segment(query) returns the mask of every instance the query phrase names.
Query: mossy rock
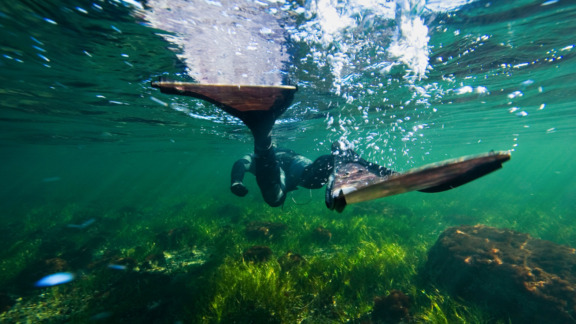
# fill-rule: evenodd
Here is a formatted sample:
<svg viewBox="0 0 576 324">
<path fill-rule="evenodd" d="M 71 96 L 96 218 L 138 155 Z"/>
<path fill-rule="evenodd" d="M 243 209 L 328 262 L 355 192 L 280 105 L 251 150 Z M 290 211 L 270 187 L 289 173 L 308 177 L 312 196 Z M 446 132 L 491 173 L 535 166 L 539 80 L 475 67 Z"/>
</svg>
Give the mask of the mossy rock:
<svg viewBox="0 0 576 324">
<path fill-rule="evenodd" d="M 452 227 L 444 231 L 429 252 L 429 256 L 424 273 L 434 282 L 456 296 L 478 303 L 487 307 L 493 312 L 509 317 L 515 323 L 576 323 L 576 249 L 533 238 L 527 234 L 507 229 L 499 229 L 480 225 Z"/>
</svg>

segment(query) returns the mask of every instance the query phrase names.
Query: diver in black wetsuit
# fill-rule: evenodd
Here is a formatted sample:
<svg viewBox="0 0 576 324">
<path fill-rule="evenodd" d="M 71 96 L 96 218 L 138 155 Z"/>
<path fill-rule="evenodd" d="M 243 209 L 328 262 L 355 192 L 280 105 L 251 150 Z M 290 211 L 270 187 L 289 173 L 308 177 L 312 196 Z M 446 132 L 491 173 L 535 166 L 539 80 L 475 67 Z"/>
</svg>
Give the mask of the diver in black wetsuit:
<svg viewBox="0 0 576 324">
<path fill-rule="evenodd" d="M 364 166 L 375 175 L 381 177 L 391 174 L 391 170 L 366 161 L 361 158 L 352 149 L 346 149 L 344 142 L 337 142 L 332 145 L 332 154 L 321 155 L 313 162 L 309 159 L 291 150 L 270 148 L 270 149 L 257 155 L 256 153 L 247 155 L 235 162 L 232 168 L 231 177 L 231 191 L 236 195 L 242 197 L 246 195 L 248 190 L 243 183 L 243 179 L 246 172 L 255 174 L 263 197 L 267 204 L 273 207 L 281 206 L 284 202 L 287 193 L 301 187 L 309 189 L 320 189 L 328 182 L 336 164 L 353 161 Z M 258 169 L 258 165 L 267 167 Z"/>
<path fill-rule="evenodd" d="M 321 156 L 313 162 L 309 159 L 291 150 L 271 148 L 272 152 L 264 154 L 270 159 L 274 159 L 278 168 L 267 168 L 272 174 L 267 174 L 261 173 L 260 178 L 276 181 L 268 181 L 262 180 L 258 182 L 264 199 L 269 205 L 274 207 L 282 205 L 286 197 L 286 193 L 297 189 L 298 186 L 310 189 L 317 189 L 323 187 L 326 183 L 333 169 L 333 159 L 331 155 L 325 155 Z M 243 183 L 244 173 L 249 172 L 257 175 L 256 164 L 255 160 L 259 158 L 253 154 L 249 154 L 238 160 L 233 164 L 231 175 L 231 191 L 236 195 L 242 197 L 246 195 L 248 190 Z M 274 164 L 274 161 L 261 163 Z"/>
<path fill-rule="evenodd" d="M 264 199 L 270 206 L 277 207 L 283 204 L 289 191 L 293 191 L 299 186 L 312 189 L 320 188 L 327 184 L 326 203 L 328 208 L 341 212 L 349 202 L 353 203 L 416 190 L 423 192 L 437 192 L 449 190 L 474 180 L 500 168 L 504 162 L 510 159 L 510 152 L 498 152 L 485 155 L 444 162 L 440 164 L 421 169 L 416 169 L 397 176 L 388 177 L 393 171 L 364 160 L 343 142 L 333 143 L 331 154 L 321 156 L 313 162 L 309 159 L 290 150 L 273 148 L 271 132 L 277 118 L 289 107 L 297 88 L 292 86 L 229 85 L 215 84 L 200 84 L 162 80 L 151 84 L 165 93 L 189 96 L 208 101 L 241 120 L 251 130 L 254 140 L 254 153 L 243 157 L 234 163 L 231 175 L 231 191 L 238 196 L 245 196 L 248 191 L 242 182 L 246 172 L 253 173 Z"/>
</svg>

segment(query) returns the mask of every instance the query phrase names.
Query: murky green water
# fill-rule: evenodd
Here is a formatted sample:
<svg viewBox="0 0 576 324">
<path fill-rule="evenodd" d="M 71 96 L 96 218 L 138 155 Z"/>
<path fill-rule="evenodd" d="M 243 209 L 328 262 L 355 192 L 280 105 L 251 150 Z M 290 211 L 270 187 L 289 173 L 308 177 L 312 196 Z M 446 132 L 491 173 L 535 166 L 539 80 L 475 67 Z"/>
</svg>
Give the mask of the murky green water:
<svg viewBox="0 0 576 324">
<path fill-rule="evenodd" d="M 401 57 L 383 53 L 394 43 L 395 18 L 364 8 L 364 15 L 349 13 L 358 24 L 337 31 L 334 43 L 310 40 L 321 11 L 310 17 L 297 14 L 298 3 L 283 4 L 290 17 L 293 62 L 286 73 L 300 87 L 293 104 L 275 128 L 276 144 L 314 158 L 329 151 L 331 142 L 343 138 L 354 142 L 358 151 L 368 160 L 402 170 L 453 157 L 497 150 L 512 150 L 512 158 L 503 169 L 463 187 L 439 194 L 411 193 L 348 207 L 342 215 L 324 208 L 323 190 L 291 192 L 283 208 L 270 208 L 262 200 L 253 177 L 247 175 L 248 197 L 237 198 L 228 191 L 231 163 L 252 149 L 252 138 L 243 125 L 212 106 L 187 98 L 162 95 L 149 82 L 161 75 L 183 79 L 184 64 L 157 31 L 142 22 L 131 5 L 111 1 L 26 1 L 0 2 L 0 143 L 2 184 L 0 188 L 0 231 L 4 245 L 0 293 L 13 301 L 2 316 L 8 322 L 25 321 L 37 316 L 47 322 L 95 320 L 138 321 L 138 314 L 149 314 L 159 322 L 248 321 L 247 315 L 283 321 L 343 321 L 357 319 L 369 312 L 373 297 L 399 288 L 417 295 L 424 289 L 411 277 L 426 259 L 426 250 L 446 227 L 466 222 L 507 227 L 562 244 L 576 246 L 574 169 L 576 117 L 573 101 L 576 91 L 575 5 L 569 1 L 472 2 L 449 10 L 422 9 L 411 12 L 427 25 L 429 67 L 418 76 Z M 394 278 L 396 282 L 356 283 L 357 292 L 316 286 L 312 290 L 277 279 L 266 283 L 279 289 L 269 293 L 286 294 L 286 304 L 300 300 L 299 312 L 281 303 L 261 305 L 258 297 L 230 297 L 213 286 L 233 282 L 227 272 L 265 278 L 265 271 L 239 262 L 243 250 L 252 245 L 270 245 L 277 259 L 289 250 L 304 255 L 313 267 L 326 258 L 324 282 L 355 280 L 353 267 L 332 268 L 370 243 L 382 251 L 393 245 L 408 256 L 401 260 L 370 258 L 399 265 L 391 272 L 375 269 L 377 278 Z M 124 273 L 120 279 L 94 265 L 132 258 L 141 270 L 154 252 L 182 256 L 185 249 L 192 249 L 203 268 L 168 261 L 160 280 L 151 282 L 142 298 L 120 304 L 114 299 L 134 294 L 141 283 Z M 243 233 L 251 220 L 281 222 L 290 228 L 282 237 L 249 239 Z M 78 273 L 78 279 L 68 285 L 41 290 L 30 289 L 34 281 L 48 272 L 41 267 Z M 318 225 L 332 230 L 332 241 L 325 246 L 309 238 Z M 163 291 L 157 296 L 145 295 L 166 280 L 187 289 Z M 434 298 L 415 297 L 414 314 L 418 317 Z M 330 62 L 324 55 L 343 58 L 344 68 L 337 74 Z M 66 227 L 93 219 L 95 224 L 79 232 Z M 65 259 L 67 265 L 57 269 L 42 260 Z M 176 227 L 187 233 L 162 245 Z M 470 322 L 483 317 L 471 311 L 463 316 Z M 248 285 L 244 288 L 256 295 L 264 292 Z"/>
</svg>

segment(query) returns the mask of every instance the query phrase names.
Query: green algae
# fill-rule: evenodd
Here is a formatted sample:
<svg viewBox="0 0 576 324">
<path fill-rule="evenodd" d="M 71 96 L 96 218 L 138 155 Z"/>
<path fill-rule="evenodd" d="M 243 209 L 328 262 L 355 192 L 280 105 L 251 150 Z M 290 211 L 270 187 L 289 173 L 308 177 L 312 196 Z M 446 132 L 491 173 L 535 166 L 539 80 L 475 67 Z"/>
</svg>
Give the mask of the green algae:
<svg viewBox="0 0 576 324">
<path fill-rule="evenodd" d="M 101 317 L 108 322 L 136 322 L 151 318 L 158 323 L 188 322 L 225 323 L 231 322 L 318 323 L 360 322 L 370 320 L 375 296 L 384 296 L 394 290 L 402 291 L 411 298 L 410 316 L 413 322 L 447 323 L 472 323 L 507 322 L 502 318 L 493 318 L 479 307 L 448 297 L 421 277 L 419 270 L 423 267 L 429 247 L 433 244 L 442 225 L 443 215 L 434 212 L 420 216 L 412 209 L 381 201 L 357 208 L 337 217 L 319 207 L 288 206 L 280 213 L 270 208 L 255 210 L 238 205 L 204 204 L 199 207 L 193 201 L 157 210 L 123 208 L 103 212 L 94 224 L 82 230 L 66 228 L 57 215 L 53 215 L 53 222 L 37 225 L 46 227 L 38 234 L 39 228 L 28 229 L 38 237 L 34 240 L 16 240 L 2 259 L 2 268 L 12 270 L 2 273 L 2 288 L 15 299 L 15 304 L 0 316 L 6 322 L 38 321 L 43 322 L 69 321 L 79 323 Z M 66 285 L 41 289 L 31 289 L 30 285 L 42 272 L 32 271 L 46 264 L 45 259 L 62 259 L 62 270 L 79 273 L 77 280 Z M 245 229 L 255 221 L 259 224 L 285 224 L 281 235 L 249 236 Z M 245 250 L 256 245 L 270 247 L 273 256 L 262 262 L 246 260 L 243 256 Z M 315 240 L 314 231 L 320 226 L 332 233 L 329 240 Z M 70 221 L 78 219 L 70 215 L 71 206 L 61 209 L 63 220 Z M 109 268 L 111 264 L 125 266 L 124 270 Z"/>
</svg>

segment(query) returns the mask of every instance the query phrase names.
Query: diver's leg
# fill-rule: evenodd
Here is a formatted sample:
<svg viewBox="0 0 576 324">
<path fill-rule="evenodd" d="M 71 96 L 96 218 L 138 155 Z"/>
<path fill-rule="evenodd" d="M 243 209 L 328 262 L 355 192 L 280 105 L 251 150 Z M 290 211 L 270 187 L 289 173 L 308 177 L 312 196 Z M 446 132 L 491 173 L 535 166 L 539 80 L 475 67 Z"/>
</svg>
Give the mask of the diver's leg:
<svg viewBox="0 0 576 324">
<path fill-rule="evenodd" d="M 332 144 L 332 155 L 334 159 L 334 163 L 333 172 L 328 179 L 326 191 L 326 204 L 328 208 L 340 212 L 343 210 L 347 203 L 344 194 L 344 190 L 351 191 L 355 191 L 369 183 L 385 181 L 389 175 L 395 173 L 394 171 L 381 166 L 375 163 L 368 162 L 359 156 L 350 146 L 343 142 L 339 141 Z"/>
<path fill-rule="evenodd" d="M 252 132 L 254 139 L 254 172 L 265 201 L 272 206 L 280 206 L 284 201 L 286 192 L 284 174 L 277 161 L 272 147 L 271 132 L 276 119 L 289 107 L 297 90 L 296 86 L 274 86 L 240 85 L 198 84 L 161 80 L 151 83 L 153 87 L 159 88 L 163 93 L 176 94 L 194 97 L 211 102 L 228 113 L 240 119 Z"/>
<path fill-rule="evenodd" d="M 270 206 L 275 207 L 282 205 L 286 197 L 285 178 L 285 174 L 279 165 L 275 155 L 274 149 L 271 144 L 266 150 L 261 147 L 256 147 L 254 156 L 256 180 L 264 199 Z"/>
<path fill-rule="evenodd" d="M 278 164 L 274 150 L 271 146 L 266 149 L 259 148 L 255 150 L 255 154 L 245 156 L 234 163 L 231 174 L 231 191 L 236 195 L 242 197 L 246 195 L 248 190 L 243 183 L 244 173 L 249 172 L 255 174 L 257 182 L 260 188 L 263 198 L 270 206 L 275 207 L 282 205 L 285 199 L 286 194 L 285 183 L 285 177 L 284 173 Z"/>
<path fill-rule="evenodd" d="M 299 185 L 305 188 L 312 189 L 317 189 L 322 187 L 327 183 L 329 178 L 333 171 L 334 161 L 334 156 L 327 154 L 329 155 L 323 155 L 319 157 L 311 164 L 305 167 L 302 173 Z"/>
<path fill-rule="evenodd" d="M 243 181 L 244 176 L 246 172 L 250 172 L 254 173 L 254 167 L 253 158 L 251 155 L 247 155 L 240 159 L 235 162 L 232 168 L 231 175 L 231 185 L 230 190 L 236 195 L 240 197 L 244 196 L 248 193 L 248 189 L 244 186 Z"/>
<path fill-rule="evenodd" d="M 379 165 L 375 163 L 370 162 L 364 159 L 357 153 L 351 148 L 349 144 L 342 141 L 332 143 L 332 154 L 334 158 L 334 166 L 336 167 L 344 165 L 350 163 L 355 163 L 367 169 L 367 171 L 374 175 L 378 177 L 385 177 L 396 172 L 392 170 Z"/>
<path fill-rule="evenodd" d="M 260 120 L 260 123 L 252 123 L 250 129 L 254 138 L 254 164 L 255 162 L 254 172 L 259 188 L 264 199 L 270 206 L 275 207 L 282 205 L 286 197 L 285 182 L 285 177 L 283 172 L 278 163 L 272 141 L 271 131 L 274 123 L 274 119 Z"/>
</svg>

